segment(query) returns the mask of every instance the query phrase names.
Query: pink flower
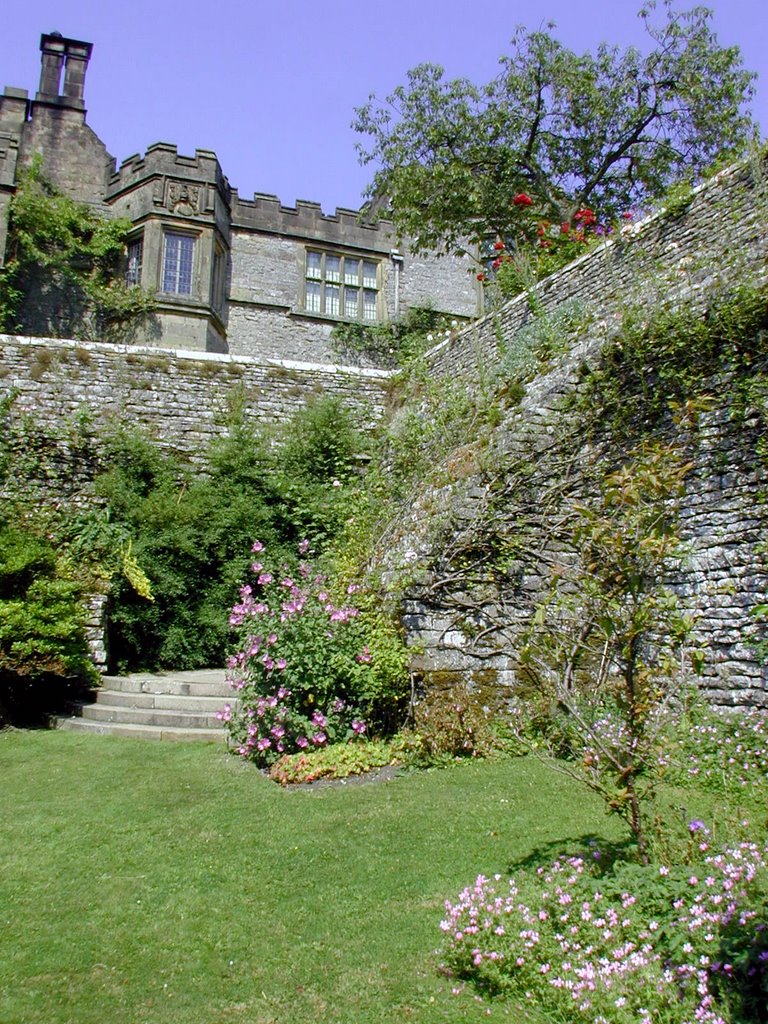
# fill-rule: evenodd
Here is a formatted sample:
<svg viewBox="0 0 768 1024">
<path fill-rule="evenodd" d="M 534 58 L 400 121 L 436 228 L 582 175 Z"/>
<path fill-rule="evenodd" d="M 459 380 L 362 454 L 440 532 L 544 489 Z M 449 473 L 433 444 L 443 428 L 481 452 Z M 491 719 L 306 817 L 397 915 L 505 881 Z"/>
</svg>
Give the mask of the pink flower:
<svg viewBox="0 0 768 1024">
<path fill-rule="evenodd" d="M 307 748 L 309 741 L 305 736 L 299 736 L 296 740 L 296 745 L 301 749 Z"/>
<path fill-rule="evenodd" d="M 300 554 L 305 554 L 308 550 L 310 546 L 310 542 L 305 539 L 299 543 L 298 548 Z"/>
<path fill-rule="evenodd" d="M 264 546 L 261 542 L 257 540 L 252 545 L 251 552 L 258 553 L 264 550 Z"/>
<path fill-rule="evenodd" d="M 367 727 L 365 722 L 361 720 L 354 719 L 351 724 L 351 728 L 356 735 L 363 735 L 365 732 Z"/>
<path fill-rule="evenodd" d="M 268 584 L 272 582 L 273 578 L 272 574 L 268 572 L 262 572 L 258 577 L 257 581 L 260 585 L 264 585 Z"/>
</svg>

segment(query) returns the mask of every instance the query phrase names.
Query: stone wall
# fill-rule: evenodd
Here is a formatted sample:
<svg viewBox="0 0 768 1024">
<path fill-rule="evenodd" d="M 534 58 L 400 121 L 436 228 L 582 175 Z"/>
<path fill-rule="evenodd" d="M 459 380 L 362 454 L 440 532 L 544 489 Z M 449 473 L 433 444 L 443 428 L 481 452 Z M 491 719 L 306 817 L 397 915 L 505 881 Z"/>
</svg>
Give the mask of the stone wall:
<svg viewBox="0 0 768 1024">
<path fill-rule="evenodd" d="M 78 419 L 88 418 L 96 433 L 107 422 L 143 427 L 160 442 L 194 457 L 215 437 L 225 432 L 228 403 L 236 396 L 252 419 L 266 424 L 283 420 L 318 395 L 338 396 L 346 405 L 359 411 L 369 425 L 381 415 L 389 374 L 381 371 L 314 365 L 287 360 L 263 361 L 202 352 L 169 351 L 54 339 L 37 339 L 0 335 L 0 397 L 15 394 L 11 415 L 31 418 L 31 423 L 65 439 Z"/>
<path fill-rule="evenodd" d="M 574 477 L 590 457 L 585 439 L 574 436 L 569 452 L 552 440 L 568 434 L 561 399 L 578 385 L 582 365 L 596 361 L 606 342 L 612 340 L 627 302 L 653 309 L 662 298 L 705 304 L 718 289 L 767 278 L 768 224 L 764 164 L 746 164 L 725 172 L 695 192 L 685 206 L 637 225 L 539 285 L 535 302 L 521 295 L 445 342 L 429 354 L 434 374 L 486 389 L 502 357 L 536 315 L 553 313 L 575 298 L 591 310 L 592 321 L 559 361 L 528 384 L 520 403 L 504 410 L 501 423 L 485 442 L 449 456 L 382 541 L 378 558 L 386 581 L 401 594 L 408 638 L 419 650 L 413 665 L 429 679 L 466 679 L 503 688 L 517 681 L 514 641 L 499 653 L 475 640 L 483 612 L 504 609 L 511 636 L 524 627 L 548 577 L 531 552 L 546 550 L 548 525 L 544 511 L 547 499 L 561 484 L 565 464 Z M 250 415 L 264 423 L 282 419 L 319 393 L 338 395 L 372 422 L 383 412 L 390 374 L 305 361 L 0 336 L 0 396 L 15 393 L 12 415 L 25 417 L 64 438 L 84 412 L 98 424 L 111 420 L 143 425 L 162 442 L 193 455 L 224 429 L 228 401 L 241 396 Z M 757 456 L 766 410 L 752 409 L 736 424 L 719 404 L 700 417 L 695 442 L 684 437 L 695 461 L 680 521 L 692 552 L 675 584 L 685 604 L 697 615 L 696 638 L 708 649 L 703 688 L 719 704 L 751 703 L 768 707 L 768 678 L 752 647 L 756 627 L 751 611 L 768 593 L 764 464 Z M 455 570 L 483 553 L 490 509 L 498 508 L 499 488 L 508 499 L 499 537 L 513 540 L 524 518 L 538 530 L 528 556 L 512 567 L 506 587 L 470 582 Z M 315 341 L 294 331 L 300 317 L 285 317 L 286 333 L 272 342 L 296 356 L 315 351 Z M 254 303 L 250 315 L 264 317 L 256 330 L 268 332 L 270 308 Z M 726 393 L 727 382 L 712 381 L 712 394 Z M 512 487 L 526 473 L 526 487 Z M 281 258 L 295 261 L 287 247 Z M 426 262 L 417 271 L 429 275 Z"/>
<path fill-rule="evenodd" d="M 462 679 L 502 691 L 519 683 L 518 646 L 536 604 L 552 584 L 548 564 L 560 558 L 554 525 L 570 497 L 589 494 L 589 471 L 615 466 L 616 451 L 596 451 L 563 413 L 563 399 L 579 387 L 584 366 L 596 364 L 606 343 L 614 339 L 626 305 L 652 312 L 660 302 L 690 302 L 701 309 L 720 290 L 766 281 L 768 241 L 765 166 L 758 163 L 730 169 L 697 191 L 685 209 L 648 219 L 539 285 L 537 314 L 528 296 L 519 297 L 437 347 L 430 356 L 434 374 L 494 393 L 494 372 L 506 352 L 513 351 L 521 329 L 577 298 L 592 315 L 588 328 L 577 331 L 563 356 L 528 384 L 520 402 L 504 407 L 503 389 L 497 393 L 502 423 L 485 438 L 449 455 L 388 534 L 377 558 L 387 584 L 400 594 L 409 641 L 418 651 L 413 666 L 434 686 Z M 768 599 L 766 466 L 758 455 L 768 413 L 758 400 L 737 422 L 728 408 L 729 380 L 712 380 L 709 389 L 715 405 L 698 418 L 695 432 L 681 428 L 672 439 L 694 461 L 681 511 L 681 532 L 691 551 L 673 584 L 696 622 L 693 640 L 707 651 L 701 686 L 714 703 L 768 706 L 768 668 L 754 652 L 758 629 L 752 610 Z M 510 551 L 502 574 L 486 573 L 491 549 Z"/>
</svg>

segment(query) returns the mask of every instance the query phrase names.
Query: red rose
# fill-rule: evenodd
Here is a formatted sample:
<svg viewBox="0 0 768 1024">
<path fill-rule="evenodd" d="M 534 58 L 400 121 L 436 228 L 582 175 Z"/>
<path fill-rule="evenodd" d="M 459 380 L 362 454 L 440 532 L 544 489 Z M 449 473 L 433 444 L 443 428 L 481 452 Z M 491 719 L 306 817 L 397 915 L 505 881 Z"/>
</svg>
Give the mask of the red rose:
<svg viewBox="0 0 768 1024">
<path fill-rule="evenodd" d="M 483 282 L 486 278 L 485 274 L 481 272 L 476 275 L 478 281 Z"/>
<path fill-rule="evenodd" d="M 492 265 L 493 269 L 497 269 L 501 266 L 501 262 L 502 262 L 500 258 L 496 258 L 492 263 Z"/>
<path fill-rule="evenodd" d="M 521 192 L 513 198 L 513 204 L 517 206 L 529 206 L 533 204 L 533 199 L 525 193 Z"/>
<path fill-rule="evenodd" d="M 564 234 L 568 234 L 570 231 L 570 223 L 565 222 L 561 224 L 561 233 Z"/>
<path fill-rule="evenodd" d="M 493 248 L 498 251 L 500 251 L 504 249 L 506 244 L 502 241 L 496 241 L 494 244 Z"/>
</svg>

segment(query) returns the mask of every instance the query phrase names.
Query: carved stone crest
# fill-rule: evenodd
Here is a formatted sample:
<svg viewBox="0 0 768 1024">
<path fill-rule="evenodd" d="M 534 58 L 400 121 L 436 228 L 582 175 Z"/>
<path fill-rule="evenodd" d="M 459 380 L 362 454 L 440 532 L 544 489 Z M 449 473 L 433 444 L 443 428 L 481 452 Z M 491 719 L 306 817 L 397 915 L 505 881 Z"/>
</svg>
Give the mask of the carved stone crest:
<svg viewBox="0 0 768 1024">
<path fill-rule="evenodd" d="M 168 180 L 166 190 L 166 206 L 171 212 L 186 216 L 197 214 L 199 209 L 201 186 L 177 180 Z"/>
</svg>

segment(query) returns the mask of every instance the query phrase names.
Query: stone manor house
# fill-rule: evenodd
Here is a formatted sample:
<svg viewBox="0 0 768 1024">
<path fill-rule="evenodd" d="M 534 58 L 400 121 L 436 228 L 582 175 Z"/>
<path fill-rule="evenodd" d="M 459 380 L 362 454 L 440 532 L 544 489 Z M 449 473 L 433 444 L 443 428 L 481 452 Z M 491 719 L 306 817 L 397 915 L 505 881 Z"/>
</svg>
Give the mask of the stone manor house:
<svg viewBox="0 0 768 1024">
<path fill-rule="evenodd" d="M 38 93 L 30 100 L 26 89 L 7 87 L 0 99 L 0 266 L 5 252 L 9 203 L 20 173 L 39 153 L 45 177 L 68 196 L 93 205 L 105 214 L 129 218 L 134 226 L 126 251 L 126 279 L 156 293 L 157 313 L 152 331 L 138 341 L 164 348 L 217 352 L 262 358 L 284 358 L 321 363 L 337 360 L 329 343 L 332 327 L 340 322 L 382 323 L 405 314 L 410 308 L 428 306 L 453 316 L 473 317 L 481 310 L 482 294 L 467 258 L 417 255 L 397 243 L 390 223 L 363 219 L 357 211 L 341 209 L 327 216 L 316 203 L 301 201 L 287 208 L 274 195 L 258 194 L 247 200 L 231 187 L 213 151 L 198 149 L 193 157 L 183 156 L 169 143 L 152 144 L 143 156 L 130 156 L 119 166 L 87 122 L 83 88 L 93 44 L 64 37 L 55 32 L 41 36 L 41 72 Z M 43 321 L 34 332 L 44 336 L 51 331 Z"/>
</svg>

